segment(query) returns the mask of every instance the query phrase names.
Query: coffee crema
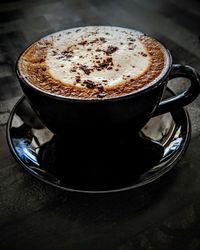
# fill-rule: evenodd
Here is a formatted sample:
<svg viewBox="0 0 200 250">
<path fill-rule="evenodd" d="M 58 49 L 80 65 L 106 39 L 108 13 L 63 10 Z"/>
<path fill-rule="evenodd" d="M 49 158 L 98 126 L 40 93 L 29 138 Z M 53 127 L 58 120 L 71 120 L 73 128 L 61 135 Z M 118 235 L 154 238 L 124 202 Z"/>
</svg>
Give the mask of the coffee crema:
<svg viewBox="0 0 200 250">
<path fill-rule="evenodd" d="M 125 28 L 106 26 L 90 26 L 66 30 L 48 35 L 32 45 L 23 53 L 18 62 L 18 68 L 23 78 L 31 85 L 45 92 L 55 95 L 68 97 L 78 99 L 104 99 L 122 96 L 139 91 L 153 84 L 166 73 L 168 64 L 168 58 L 166 50 L 160 43 L 140 32 Z"/>
</svg>

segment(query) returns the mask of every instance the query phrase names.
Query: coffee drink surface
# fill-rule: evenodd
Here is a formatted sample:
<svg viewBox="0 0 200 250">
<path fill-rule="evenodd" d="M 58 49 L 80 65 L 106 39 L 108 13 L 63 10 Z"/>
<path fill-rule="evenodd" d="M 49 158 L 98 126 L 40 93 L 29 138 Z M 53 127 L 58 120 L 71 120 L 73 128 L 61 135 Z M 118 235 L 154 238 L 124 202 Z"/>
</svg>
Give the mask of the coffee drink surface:
<svg viewBox="0 0 200 250">
<path fill-rule="evenodd" d="M 23 78 L 32 86 L 50 94 L 78 99 L 104 99 L 122 96 L 139 91 L 153 84 L 165 74 L 168 68 L 168 62 L 169 58 L 165 49 L 160 43 L 140 32 L 125 28 L 105 26 L 89 26 L 66 30 L 49 35 L 36 42 L 23 53 L 18 62 L 18 68 Z"/>
</svg>

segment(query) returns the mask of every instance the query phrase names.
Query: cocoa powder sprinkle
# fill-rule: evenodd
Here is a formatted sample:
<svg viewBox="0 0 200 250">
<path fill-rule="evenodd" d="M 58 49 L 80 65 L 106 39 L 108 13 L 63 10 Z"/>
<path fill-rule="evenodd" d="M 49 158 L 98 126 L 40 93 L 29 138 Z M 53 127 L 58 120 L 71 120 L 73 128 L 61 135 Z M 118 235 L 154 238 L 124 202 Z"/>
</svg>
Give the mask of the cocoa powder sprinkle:
<svg viewBox="0 0 200 250">
<path fill-rule="evenodd" d="M 80 42 L 79 41 L 78 45 L 82 45 L 83 46 L 87 44 L 87 41 L 85 40 Z"/>
<path fill-rule="evenodd" d="M 101 42 L 105 43 L 106 41 L 107 40 L 103 37 L 101 37 L 99 38 Z"/>
<path fill-rule="evenodd" d="M 86 66 L 85 65 L 81 65 L 80 68 L 80 69 L 84 71 L 85 74 L 89 75 L 91 73 L 91 69 L 90 69 Z"/>
<path fill-rule="evenodd" d="M 139 53 L 144 57 L 147 57 L 147 54 L 143 52 Z"/>
<path fill-rule="evenodd" d="M 108 46 L 107 50 L 105 51 L 106 55 L 110 55 L 118 50 L 118 47 L 114 46 L 110 45 L 112 46 Z"/>
<path fill-rule="evenodd" d="M 103 93 L 104 89 L 103 85 L 98 85 L 97 88 L 101 93 L 102 91 Z"/>
<path fill-rule="evenodd" d="M 76 70 L 77 69 L 73 68 L 69 71 L 72 72 L 76 72 Z"/>
<path fill-rule="evenodd" d="M 84 80 L 83 82 L 86 86 L 86 87 L 90 89 L 94 89 L 95 87 L 95 83 L 93 81 L 89 80 Z"/>
<path fill-rule="evenodd" d="M 53 56 L 57 55 L 57 52 L 53 50 L 52 53 Z"/>
<path fill-rule="evenodd" d="M 81 80 L 80 76 L 76 76 L 76 82 L 79 83 L 81 82 Z"/>
</svg>

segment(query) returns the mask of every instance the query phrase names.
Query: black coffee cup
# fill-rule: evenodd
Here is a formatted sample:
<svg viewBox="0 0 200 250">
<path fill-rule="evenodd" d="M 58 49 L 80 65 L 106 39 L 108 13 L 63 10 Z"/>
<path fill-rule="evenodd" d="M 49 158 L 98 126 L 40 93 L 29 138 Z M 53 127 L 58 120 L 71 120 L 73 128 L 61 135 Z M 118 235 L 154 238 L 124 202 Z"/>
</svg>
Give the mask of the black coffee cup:
<svg viewBox="0 0 200 250">
<path fill-rule="evenodd" d="M 85 135 L 86 139 L 89 134 L 102 140 L 103 131 L 108 131 L 116 137 L 120 134 L 127 133 L 126 126 L 127 122 L 131 122 L 131 130 L 136 132 L 140 130 L 151 117 L 155 116 L 178 109 L 192 102 L 198 96 L 200 89 L 200 79 L 198 74 L 192 67 L 176 64 L 172 64 L 172 58 L 170 52 L 166 50 L 169 61 L 168 68 L 166 72 L 161 79 L 146 88 L 134 93 L 108 99 L 97 99 L 93 100 L 69 98 L 55 95 L 42 91 L 30 85 L 19 71 L 17 62 L 16 72 L 23 91 L 33 108 L 46 126 L 53 132 L 62 136 L 70 133 L 74 133 L 74 136 Z M 161 100 L 169 79 L 172 79 L 178 77 L 184 77 L 189 79 L 191 83 L 189 88 L 180 94 L 171 98 L 161 101 Z"/>
</svg>

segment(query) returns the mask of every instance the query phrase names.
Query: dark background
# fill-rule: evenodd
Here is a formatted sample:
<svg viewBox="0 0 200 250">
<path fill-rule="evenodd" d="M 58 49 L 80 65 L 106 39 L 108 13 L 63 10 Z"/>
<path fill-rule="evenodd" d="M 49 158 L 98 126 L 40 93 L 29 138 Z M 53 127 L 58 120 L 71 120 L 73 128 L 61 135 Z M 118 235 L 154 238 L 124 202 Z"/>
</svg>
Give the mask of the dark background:
<svg viewBox="0 0 200 250">
<path fill-rule="evenodd" d="M 161 40 L 171 51 L 175 62 L 191 65 L 200 71 L 200 2 L 196 0 L 184 1 L 162 0 L 88 0 L 84 1 L 78 0 L 59 1 L 53 0 L 28 1 L 18 0 L 14 1 L 0 0 L 0 7 L 0 250 L 31 249 L 84 250 L 108 249 L 123 250 L 142 249 L 149 250 L 156 249 L 163 250 L 174 249 L 191 250 L 200 249 L 200 141 L 200 130 L 199 126 L 200 118 L 200 98 L 187 107 L 192 121 L 192 137 L 188 150 L 175 169 L 158 181 L 139 190 L 107 195 L 88 195 L 67 193 L 42 184 L 19 168 L 8 149 L 5 134 L 6 123 L 10 112 L 16 102 L 22 95 L 14 70 L 17 57 L 28 45 L 45 35 L 55 31 L 85 25 L 115 25 L 138 29 Z M 182 80 L 179 80 L 180 86 L 184 85 Z"/>
</svg>

